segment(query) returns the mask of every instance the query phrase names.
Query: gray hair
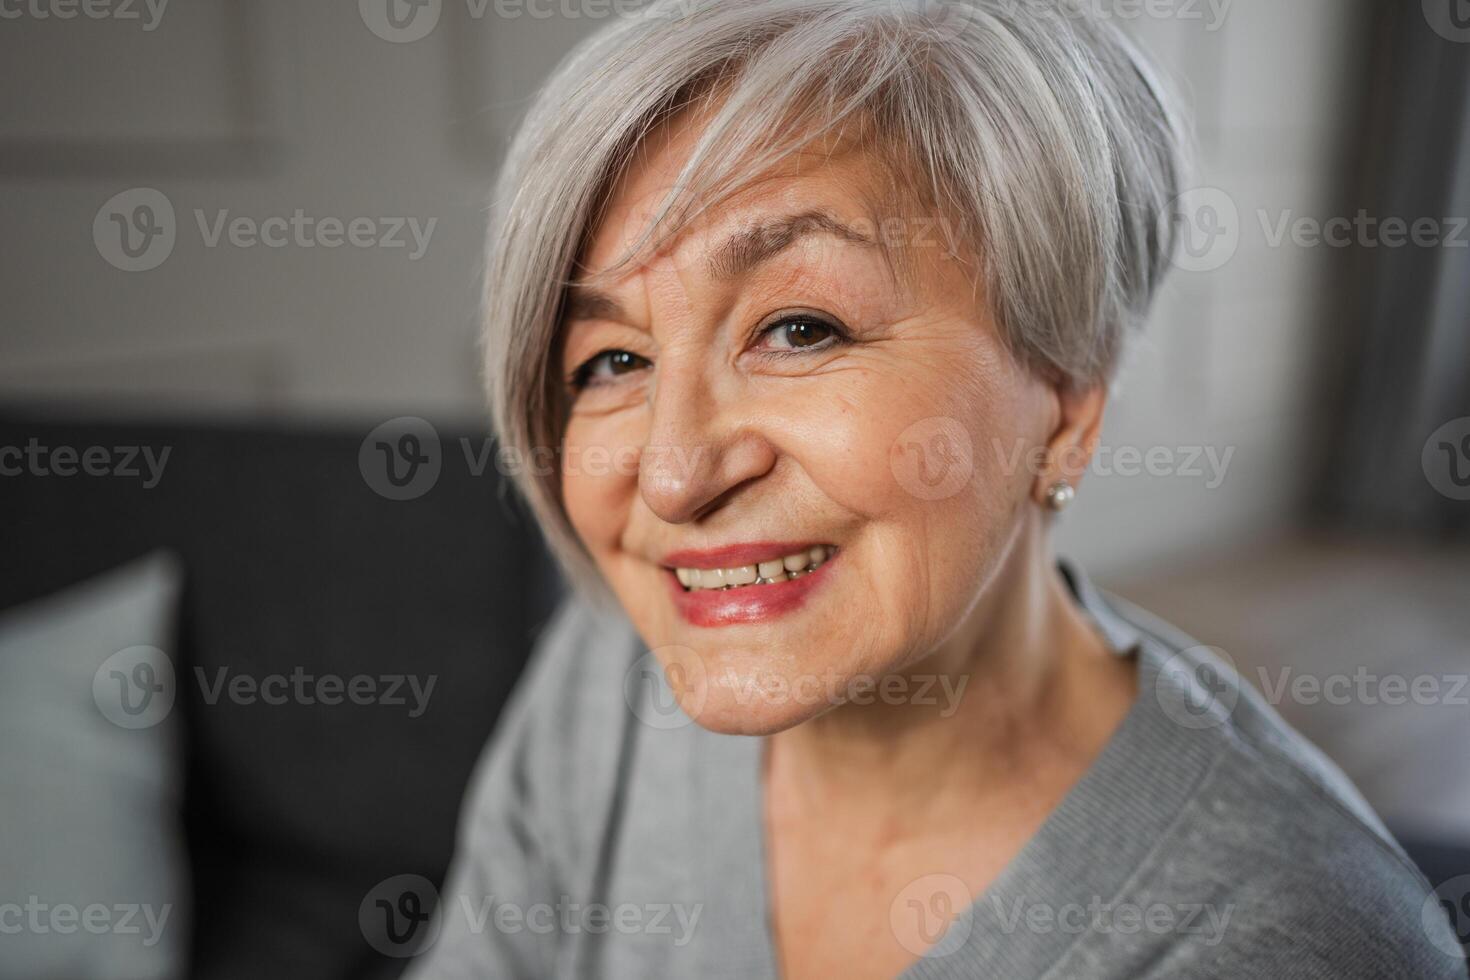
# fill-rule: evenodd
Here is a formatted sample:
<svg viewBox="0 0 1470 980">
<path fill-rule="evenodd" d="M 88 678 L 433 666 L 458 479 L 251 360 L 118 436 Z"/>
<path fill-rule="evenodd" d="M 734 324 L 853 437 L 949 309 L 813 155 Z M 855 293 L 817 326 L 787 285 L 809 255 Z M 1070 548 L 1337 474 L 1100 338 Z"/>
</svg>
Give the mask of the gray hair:
<svg viewBox="0 0 1470 980">
<path fill-rule="evenodd" d="M 1068 384 L 1091 386 L 1111 379 L 1126 335 L 1141 323 L 1173 253 L 1172 202 L 1181 191 L 1179 120 L 1148 61 L 1116 27 L 1086 10 L 1084 0 L 656 0 L 636 15 L 618 19 L 572 51 L 538 94 L 511 146 L 494 195 L 486 272 L 484 350 L 494 418 L 503 454 L 522 463 L 516 476 L 556 551 L 576 571 L 586 559 L 562 509 L 557 460 L 568 398 L 554 358 L 564 298 L 579 253 L 640 141 L 659 122 L 719 89 L 712 119 L 638 246 L 676 236 L 703 202 L 716 201 L 781 159 L 855 123 L 872 132 L 876 148 L 901 165 L 909 191 L 962 229 L 979 264 L 975 281 L 1014 356 L 1029 367 Z"/>
</svg>

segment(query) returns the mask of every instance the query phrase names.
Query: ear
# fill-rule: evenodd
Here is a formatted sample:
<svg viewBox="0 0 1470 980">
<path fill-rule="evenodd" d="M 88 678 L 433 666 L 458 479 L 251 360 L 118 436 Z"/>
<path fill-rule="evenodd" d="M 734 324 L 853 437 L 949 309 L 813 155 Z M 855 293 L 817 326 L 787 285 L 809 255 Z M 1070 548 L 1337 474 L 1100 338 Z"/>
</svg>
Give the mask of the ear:
<svg viewBox="0 0 1470 980">
<path fill-rule="evenodd" d="M 1034 480 L 1033 497 L 1040 505 L 1046 506 L 1048 489 L 1064 480 L 1074 488 L 1079 488 L 1100 439 L 1107 398 L 1106 386 L 1098 383 L 1084 388 L 1061 381 L 1053 390 L 1056 409 L 1054 426 L 1047 443 L 1046 462 Z"/>
</svg>

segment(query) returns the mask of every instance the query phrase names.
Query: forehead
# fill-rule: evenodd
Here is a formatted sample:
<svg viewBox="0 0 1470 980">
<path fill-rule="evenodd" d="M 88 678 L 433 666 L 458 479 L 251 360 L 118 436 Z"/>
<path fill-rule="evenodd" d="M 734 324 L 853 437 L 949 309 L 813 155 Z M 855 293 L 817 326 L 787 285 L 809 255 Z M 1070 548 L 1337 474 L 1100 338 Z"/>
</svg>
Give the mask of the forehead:
<svg viewBox="0 0 1470 980">
<path fill-rule="evenodd" d="M 883 228 L 899 220 L 906 207 L 900 204 L 885 161 L 851 134 L 841 133 L 819 138 L 743 181 L 739 187 L 717 198 L 688 196 L 679 202 L 682 218 L 666 219 L 650 240 L 651 224 L 669 198 L 708 123 L 708 112 L 684 111 L 654 128 L 637 148 L 621 178 L 611 187 L 598 221 L 584 242 L 577 271 L 579 280 L 595 279 L 627 258 L 641 245 L 643 257 L 675 262 L 681 268 L 698 265 L 698 271 L 716 273 L 723 263 L 715 255 L 740 231 L 747 241 L 790 235 L 793 224 L 800 232 L 823 231 L 854 244 L 864 237 L 888 254 Z"/>
</svg>

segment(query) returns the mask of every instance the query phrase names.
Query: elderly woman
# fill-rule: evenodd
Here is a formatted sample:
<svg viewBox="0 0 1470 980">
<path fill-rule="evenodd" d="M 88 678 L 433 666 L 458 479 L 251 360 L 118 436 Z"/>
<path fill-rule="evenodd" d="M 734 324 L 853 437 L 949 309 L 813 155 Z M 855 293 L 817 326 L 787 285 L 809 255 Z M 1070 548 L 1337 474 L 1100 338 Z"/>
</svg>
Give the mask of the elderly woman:
<svg viewBox="0 0 1470 980">
<path fill-rule="evenodd" d="M 1425 977 L 1463 976 L 1444 918 L 1423 880 L 1350 784 L 1208 652 L 1147 615 L 1103 596 L 1048 550 L 1051 523 L 1073 498 L 1100 432 L 1111 374 L 1169 265 L 1179 131 L 1151 68 L 1113 27 L 1063 2 L 985 0 L 949 5 L 873 0 L 670 0 L 608 26 L 565 61 L 531 108 L 502 173 L 488 261 L 486 349 L 498 431 L 533 507 L 582 594 L 559 613 L 504 716 L 467 798 L 458 855 L 418 977 Z"/>
</svg>

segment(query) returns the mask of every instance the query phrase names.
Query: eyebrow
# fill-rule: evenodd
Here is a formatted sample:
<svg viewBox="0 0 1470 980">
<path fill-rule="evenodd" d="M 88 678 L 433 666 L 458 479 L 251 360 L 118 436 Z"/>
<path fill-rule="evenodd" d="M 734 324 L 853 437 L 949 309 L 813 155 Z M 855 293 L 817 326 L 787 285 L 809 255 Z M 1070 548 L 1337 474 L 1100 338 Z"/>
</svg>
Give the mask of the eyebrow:
<svg viewBox="0 0 1470 980">
<path fill-rule="evenodd" d="M 707 263 L 707 272 L 711 278 L 725 280 L 739 277 L 805 238 L 819 234 L 825 234 L 862 247 L 875 247 L 878 243 L 871 237 L 853 229 L 824 210 L 810 210 L 761 223 L 731 235 L 715 251 Z"/>
<path fill-rule="evenodd" d="M 872 237 L 850 227 L 825 210 L 813 209 L 763 222 L 730 235 L 712 253 L 705 263 L 706 273 L 710 279 L 726 281 L 740 277 L 806 238 L 824 234 L 864 248 L 876 248 L 881 244 Z M 568 320 L 604 319 L 626 323 L 630 321 L 620 304 L 610 295 L 593 287 L 573 283 L 568 292 L 566 314 Z"/>
<path fill-rule="evenodd" d="M 574 283 L 568 290 L 565 314 L 566 320 L 605 320 L 626 323 L 631 321 L 619 303 L 609 295 L 595 288 Z"/>
</svg>

